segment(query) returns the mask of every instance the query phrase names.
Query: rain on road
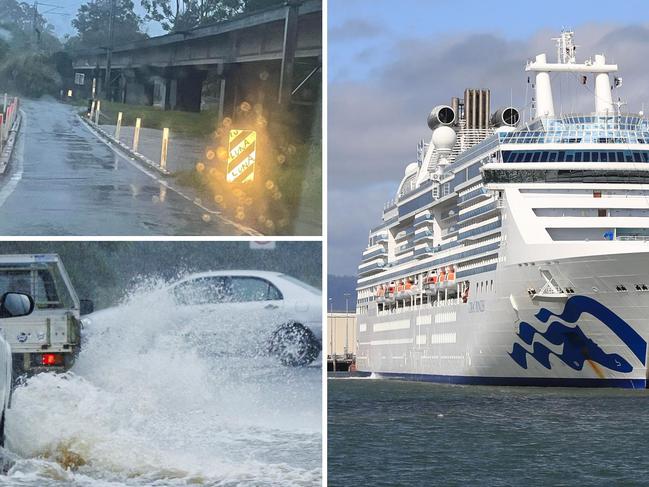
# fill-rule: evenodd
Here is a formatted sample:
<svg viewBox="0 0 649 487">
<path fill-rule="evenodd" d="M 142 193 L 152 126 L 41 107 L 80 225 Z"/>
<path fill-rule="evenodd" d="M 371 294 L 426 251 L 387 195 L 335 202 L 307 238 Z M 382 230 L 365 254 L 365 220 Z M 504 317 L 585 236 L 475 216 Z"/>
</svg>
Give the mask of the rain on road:
<svg viewBox="0 0 649 487">
<path fill-rule="evenodd" d="M 216 214 L 207 212 L 145 173 L 126 158 L 116 154 L 87 129 L 76 115 L 78 109 L 52 100 L 24 101 L 22 105 L 24 115 L 13 158 L 6 175 L 0 178 L 0 235 L 239 235 L 245 231 Z"/>
</svg>

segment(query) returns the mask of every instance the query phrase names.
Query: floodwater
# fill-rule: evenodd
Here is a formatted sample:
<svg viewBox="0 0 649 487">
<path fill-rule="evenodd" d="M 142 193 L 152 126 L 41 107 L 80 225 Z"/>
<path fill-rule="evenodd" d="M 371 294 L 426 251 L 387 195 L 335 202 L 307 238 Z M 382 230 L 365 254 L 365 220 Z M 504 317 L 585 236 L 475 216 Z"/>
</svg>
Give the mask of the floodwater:
<svg viewBox="0 0 649 487">
<path fill-rule="evenodd" d="M 206 316 L 188 311 L 180 318 L 166 294 L 157 288 L 135 292 L 117 308 L 95 313 L 85 323 L 81 355 L 68 374 L 39 374 L 15 390 L 7 419 L 7 450 L 4 456 L 6 474 L 0 477 L 0 485 L 23 486 L 166 486 L 189 485 L 218 486 L 316 486 L 322 483 L 321 367 L 285 368 L 271 357 L 250 353 L 248 357 L 227 353 L 219 343 L 237 343 L 237 337 L 243 338 L 258 324 L 240 319 L 237 327 L 229 326 L 220 331 L 220 323 L 212 318 L 218 339 L 197 347 L 196 340 L 203 336 L 190 334 L 194 320 L 204 326 Z"/>
<path fill-rule="evenodd" d="M 9 172 L 0 178 L 0 235 L 238 235 L 246 233 L 245 229 L 194 203 L 194 197 L 187 193 L 187 199 L 140 170 L 132 161 L 115 153 L 84 127 L 76 115 L 79 108 L 48 100 L 25 100 L 20 107 L 25 114 Z"/>
<path fill-rule="evenodd" d="M 649 460 L 644 446 L 649 433 L 649 390 L 528 388 L 443 385 L 372 379 L 329 379 L 328 387 L 328 485 L 415 486 L 465 486 L 469 485 L 510 486 L 575 486 L 646 485 Z"/>
</svg>

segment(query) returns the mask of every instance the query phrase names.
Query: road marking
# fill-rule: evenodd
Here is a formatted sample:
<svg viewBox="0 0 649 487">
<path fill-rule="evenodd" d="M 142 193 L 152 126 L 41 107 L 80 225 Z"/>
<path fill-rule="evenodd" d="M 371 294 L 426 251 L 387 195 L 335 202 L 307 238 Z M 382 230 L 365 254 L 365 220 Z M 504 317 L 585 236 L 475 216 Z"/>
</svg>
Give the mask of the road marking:
<svg viewBox="0 0 649 487">
<path fill-rule="evenodd" d="M 219 211 L 213 210 L 208 208 L 201 203 L 197 202 L 196 200 L 179 189 L 171 185 L 166 181 L 162 179 L 155 174 L 149 171 L 141 165 L 122 153 L 112 144 L 103 138 L 87 124 L 82 121 L 81 124 L 102 143 L 111 149 L 114 154 L 126 161 L 134 167 L 148 176 L 161 185 L 172 191 L 204 211 L 216 216 L 223 221 L 240 231 L 249 235 L 258 236 L 263 235 L 255 230 L 235 222 L 222 215 Z"/>
<path fill-rule="evenodd" d="M 24 127 L 27 122 L 27 118 L 24 111 L 19 109 L 22 119 L 21 125 L 23 130 L 16 134 L 18 140 L 16 141 L 17 147 L 14 148 L 13 159 L 13 164 L 9 161 L 8 166 L 9 174 L 11 175 L 8 181 L 4 184 L 0 190 L 0 207 L 2 207 L 8 198 L 13 192 L 22 178 L 23 174 L 24 137 Z"/>
</svg>

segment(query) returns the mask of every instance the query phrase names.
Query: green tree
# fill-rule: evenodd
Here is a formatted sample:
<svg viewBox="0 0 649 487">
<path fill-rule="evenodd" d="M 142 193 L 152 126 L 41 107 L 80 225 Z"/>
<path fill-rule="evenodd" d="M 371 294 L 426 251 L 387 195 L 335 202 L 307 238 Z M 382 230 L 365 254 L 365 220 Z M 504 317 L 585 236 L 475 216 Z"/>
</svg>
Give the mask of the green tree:
<svg viewBox="0 0 649 487">
<path fill-rule="evenodd" d="M 97 0 L 83 5 L 78 9 L 76 17 L 71 21 L 78 34 L 67 39 L 66 47 L 70 49 L 100 47 L 109 45 L 109 32 L 108 28 L 111 8 L 110 0 Z M 115 0 L 114 38 L 116 43 L 128 42 L 142 39 L 147 37 L 141 30 L 142 19 L 134 11 L 134 5 L 132 0 Z"/>
<path fill-rule="evenodd" d="M 7 60 L 0 65 L 0 86 L 11 92 L 30 96 L 39 97 L 46 94 L 57 95 L 61 83 L 61 77 L 51 63 L 48 55 L 41 53 L 31 52 L 10 55 Z"/>
<path fill-rule="evenodd" d="M 145 19 L 159 22 L 166 31 L 176 31 L 189 29 L 200 25 L 229 19 L 240 14 L 284 4 L 287 0 L 140 0 L 147 13 Z"/>
</svg>

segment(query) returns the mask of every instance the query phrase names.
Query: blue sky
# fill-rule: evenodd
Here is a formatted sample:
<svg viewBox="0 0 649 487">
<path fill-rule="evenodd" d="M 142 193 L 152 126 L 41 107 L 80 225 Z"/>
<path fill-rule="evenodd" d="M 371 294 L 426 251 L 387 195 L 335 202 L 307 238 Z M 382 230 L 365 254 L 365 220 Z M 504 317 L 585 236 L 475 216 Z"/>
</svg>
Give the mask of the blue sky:
<svg viewBox="0 0 649 487">
<path fill-rule="evenodd" d="M 603 1 L 599 0 L 546 0 L 541 2 L 417 0 L 329 0 L 328 107 L 328 202 L 329 222 L 328 235 L 329 273 L 354 276 L 360 255 L 366 244 L 369 229 L 379 223 L 383 204 L 393 197 L 406 165 L 414 160 L 417 141 L 431 137 L 425 119 L 433 106 L 449 103 L 451 96 L 462 96 L 464 88 L 489 88 L 492 92 L 492 108 L 511 103 L 520 108 L 530 103 L 531 93 L 527 92 L 527 75 L 524 71 L 525 61 L 542 52 L 554 60 L 556 49 L 552 38 L 558 35 L 563 27 L 571 27 L 576 31 L 577 57 L 579 62 L 598 53 L 605 53 L 608 61 L 618 63 L 625 83 L 614 95 L 628 102 L 628 110 L 638 112 L 642 106 L 649 107 L 649 70 L 644 62 L 649 56 L 649 2 L 636 0 Z M 555 103 L 562 112 L 580 110 L 591 111 L 592 95 L 572 80 L 560 77 L 554 80 Z"/>
<path fill-rule="evenodd" d="M 328 5 L 330 79 L 334 80 L 347 77 L 361 79 L 367 76 L 370 67 L 385 60 L 388 53 L 380 52 L 388 38 L 426 37 L 434 38 L 448 34 L 458 35 L 485 32 L 496 34 L 510 40 L 527 39 L 534 31 L 550 28 L 554 30 L 589 23 L 605 22 L 637 23 L 639 14 L 645 13 L 645 21 L 649 12 L 649 3 L 645 0 L 623 0 L 617 1 L 581 0 L 507 1 L 475 0 L 329 0 Z M 358 54 L 368 49 L 372 51 L 368 66 L 352 62 Z M 358 28 L 354 35 L 341 35 L 346 26 L 353 28 L 355 24 Z"/>
</svg>

